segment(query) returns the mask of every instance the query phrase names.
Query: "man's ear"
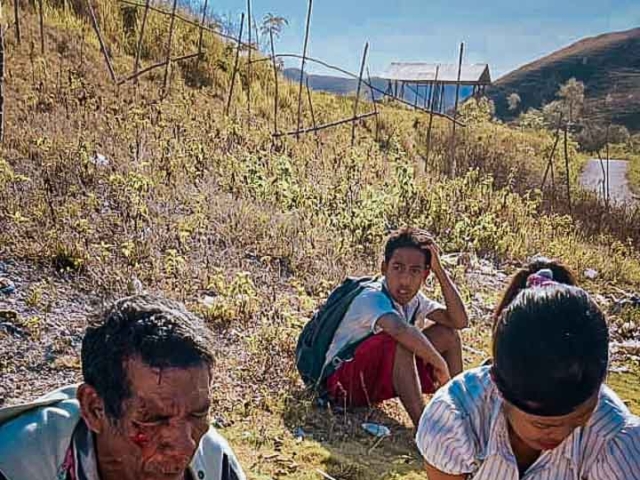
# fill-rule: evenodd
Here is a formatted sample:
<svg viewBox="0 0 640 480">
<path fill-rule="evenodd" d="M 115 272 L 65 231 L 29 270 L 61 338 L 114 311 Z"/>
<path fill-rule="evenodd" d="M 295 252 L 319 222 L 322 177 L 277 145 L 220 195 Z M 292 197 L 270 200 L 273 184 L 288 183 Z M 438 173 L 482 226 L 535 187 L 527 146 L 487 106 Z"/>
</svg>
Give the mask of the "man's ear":
<svg viewBox="0 0 640 480">
<path fill-rule="evenodd" d="M 384 259 L 381 263 L 381 271 L 382 275 L 386 275 L 388 265 L 387 264 L 385 260 Z"/>
<path fill-rule="evenodd" d="M 104 429 L 107 421 L 106 414 L 104 407 L 104 402 L 98 394 L 95 388 L 83 382 L 78 388 L 76 395 L 80 405 L 81 415 L 89 429 L 99 435 Z"/>
</svg>

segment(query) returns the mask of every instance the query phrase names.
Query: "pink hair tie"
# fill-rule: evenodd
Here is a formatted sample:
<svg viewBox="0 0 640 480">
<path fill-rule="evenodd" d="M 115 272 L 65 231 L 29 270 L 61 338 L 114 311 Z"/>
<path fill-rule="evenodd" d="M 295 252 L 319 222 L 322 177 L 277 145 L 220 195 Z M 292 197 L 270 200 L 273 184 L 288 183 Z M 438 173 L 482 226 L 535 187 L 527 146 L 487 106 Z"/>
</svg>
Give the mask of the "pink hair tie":
<svg viewBox="0 0 640 480">
<path fill-rule="evenodd" d="M 548 269 L 542 269 L 531 275 L 527 278 L 526 288 L 541 287 L 553 285 L 558 284 L 553 279 L 553 274 L 552 270 Z"/>
</svg>

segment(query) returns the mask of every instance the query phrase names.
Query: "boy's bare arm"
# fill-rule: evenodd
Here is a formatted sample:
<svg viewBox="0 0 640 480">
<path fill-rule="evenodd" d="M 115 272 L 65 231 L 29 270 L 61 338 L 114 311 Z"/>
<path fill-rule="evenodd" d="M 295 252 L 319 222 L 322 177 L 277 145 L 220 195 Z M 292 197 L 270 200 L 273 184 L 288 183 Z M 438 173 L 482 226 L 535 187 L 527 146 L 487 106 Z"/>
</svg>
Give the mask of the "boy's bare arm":
<svg viewBox="0 0 640 480">
<path fill-rule="evenodd" d="M 444 359 L 427 338 L 420 330 L 404 321 L 396 313 L 388 313 L 378 319 L 377 324 L 382 330 L 393 338 L 406 349 L 422 359 L 427 363 L 433 366 L 436 379 L 441 386 L 450 380 L 450 375 L 446 361 Z"/>
<path fill-rule="evenodd" d="M 431 252 L 431 269 L 440 284 L 446 306 L 446 310 L 437 310 L 428 315 L 429 319 L 437 323 L 456 329 L 462 329 L 468 327 L 468 317 L 465 308 L 458 291 L 441 263 L 439 255 L 439 249 L 434 242 L 429 248 Z"/>
</svg>

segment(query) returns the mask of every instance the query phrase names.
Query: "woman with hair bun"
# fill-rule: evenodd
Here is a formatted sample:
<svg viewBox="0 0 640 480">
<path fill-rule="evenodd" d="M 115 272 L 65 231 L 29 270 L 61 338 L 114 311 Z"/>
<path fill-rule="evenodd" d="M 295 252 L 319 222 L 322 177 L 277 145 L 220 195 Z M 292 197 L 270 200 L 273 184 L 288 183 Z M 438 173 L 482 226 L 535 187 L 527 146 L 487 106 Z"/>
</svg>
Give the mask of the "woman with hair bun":
<svg viewBox="0 0 640 480">
<path fill-rule="evenodd" d="M 494 314 L 493 343 L 493 364 L 462 373 L 437 392 L 424 412 L 416 436 L 418 446 L 425 460 L 429 480 L 640 480 L 640 419 L 632 414 L 615 393 L 604 384 L 607 372 L 609 335 L 604 314 L 587 293 L 576 285 L 574 274 L 558 262 L 538 258 L 514 275 Z"/>
</svg>

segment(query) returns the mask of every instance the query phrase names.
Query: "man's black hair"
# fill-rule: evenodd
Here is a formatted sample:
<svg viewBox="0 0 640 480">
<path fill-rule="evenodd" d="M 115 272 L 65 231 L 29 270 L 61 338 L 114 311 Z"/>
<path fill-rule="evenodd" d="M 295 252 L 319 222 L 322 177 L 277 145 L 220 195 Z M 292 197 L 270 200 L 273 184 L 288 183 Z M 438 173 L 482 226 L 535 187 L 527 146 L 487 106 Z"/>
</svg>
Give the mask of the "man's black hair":
<svg viewBox="0 0 640 480">
<path fill-rule="evenodd" d="M 570 413 L 596 393 L 605 379 L 607 371 L 609 334 L 603 313 L 585 291 L 577 287 L 558 284 L 551 286 L 527 288 L 520 292 L 500 316 L 494 330 L 493 347 L 493 376 L 497 386 L 505 399 L 520 409 L 535 415 L 546 416 L 560 416 Z"/>
<path fill-rule="evenodd" d="M 104 402 L 107 416 L 113 420 L 121 418 L 123 402 L 131 396 L 130 382 L 127 375 L 126 364 L 128 360 L 139 359 L 151 368 L 187 368 L 200 365 L 205 365 L 211 368 L 214 362 L 210 333 L 201 319 L 188 312 L 182 304 L 164 298 L 148 295 L 138 295 L 118 300 L 106 310 L 102 317 L 87 328 L 82 344 L 81 355 L 84 382 L 92 386 Z"/>
<path fill-rule="evenodd" d="M 424 230 L 411 227 L 404 227 L 392 232 L 387 239 L 384 251 L 384 258 L 385 262 L 389 263 L 395 250 L 406 247 L 418 249 L 425 255 L 425 267 L 429 268 L 431 264 L 431 253 L 428 247 L 433 241 L 430 235 Z"/>
</svg>

